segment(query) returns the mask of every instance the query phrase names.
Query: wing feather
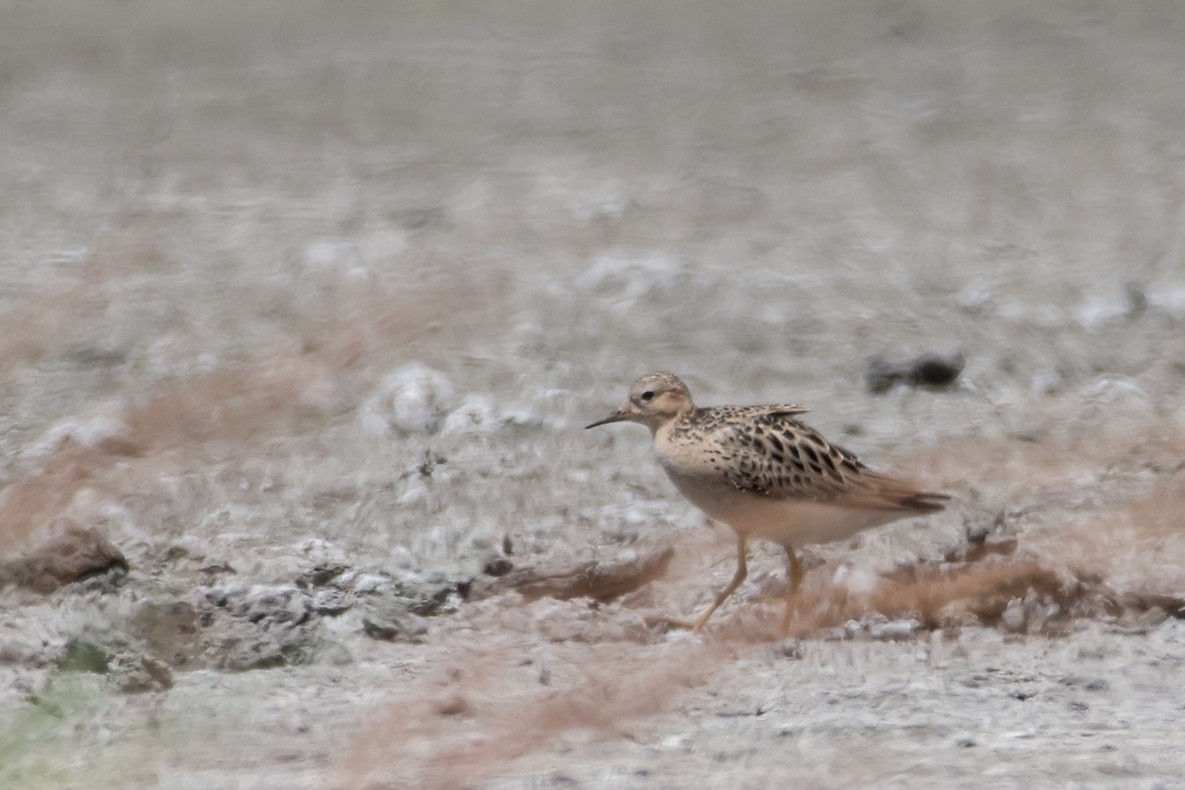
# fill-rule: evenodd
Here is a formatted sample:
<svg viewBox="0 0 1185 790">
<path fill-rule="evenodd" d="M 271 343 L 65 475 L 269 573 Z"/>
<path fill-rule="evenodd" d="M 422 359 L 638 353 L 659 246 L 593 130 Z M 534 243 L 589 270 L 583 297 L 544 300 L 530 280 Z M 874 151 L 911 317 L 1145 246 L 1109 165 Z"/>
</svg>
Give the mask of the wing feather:
<svg viewBox="0 0 1185 790">
<path fill-rule="evenodd" d="M 740 490 L 775 499 L 799 499 L 876 510 L 897 510 L 922 513 L 942 510 L 950 497 L 942 493 L 924 491 L 912 483 L 877 473 L 867 468 L 854 453 L 828 442 L 818 431 L 793 418 L 807 409 L 787 404 L 755 407 L 726 407 L 710 434 L 723 459 L 728 461 L 721 470 L 731 485 Z"/>
</svg>

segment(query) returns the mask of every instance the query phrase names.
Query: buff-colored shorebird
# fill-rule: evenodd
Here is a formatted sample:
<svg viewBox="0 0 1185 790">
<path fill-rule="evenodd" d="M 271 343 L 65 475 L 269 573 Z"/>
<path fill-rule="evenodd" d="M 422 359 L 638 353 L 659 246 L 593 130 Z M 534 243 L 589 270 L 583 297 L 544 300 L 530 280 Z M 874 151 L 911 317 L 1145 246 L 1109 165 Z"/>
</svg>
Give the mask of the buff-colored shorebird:
<svg viewBox="0 0 1185 790">
<path fill-rule="evenodd" d="M 734 576 L 709 607 L 691 623 L 675 622 L 698 632 L 722 603 L 740 586 L 747 576 L 747 543 L 752 538 L 768 540 L 784 546 L 789 562 L 790 590 L 783 630 L 789 625 L 793 596 L 804 578 L 796 553 L 798 547 L 847 539 L 862 531 L 900 519 L 941 511 L 950 497 L 869 470 L 854 454 L 827 441 L 823 436 L 797 419 L 807 409 L 794 405 L 696 407 L 685 383 L 672 373 L 656 371 L 635 381 L 624 404 L 614 413 L 586 428 L 622 421 L 641 423 L 651 430 L 661 466 L 682 494 L 709 517 L 729 525 L 737 535 L 737 566 Z"/>
</svg>

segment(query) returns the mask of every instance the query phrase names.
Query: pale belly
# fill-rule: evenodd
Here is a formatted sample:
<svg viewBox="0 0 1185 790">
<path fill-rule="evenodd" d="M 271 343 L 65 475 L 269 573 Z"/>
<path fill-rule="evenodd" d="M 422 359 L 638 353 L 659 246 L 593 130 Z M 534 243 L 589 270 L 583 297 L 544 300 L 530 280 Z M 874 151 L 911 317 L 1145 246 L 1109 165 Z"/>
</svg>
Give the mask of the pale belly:
<svg viewBox="0 0 1185 790">
<path fill-rule="evenodd" d="M 846 540 L 865 530 L 914 515 L 907 511 L 858 508 L 800 500 L 782 500 L 766 498 L 740 491 L 728 485 L 706 485 L 701 481 L 684 478 L 668 471 L 668 475 L 686 498 L 710 517 L 751 538 L 762 539 L 793 547 Z"/>
</svg>

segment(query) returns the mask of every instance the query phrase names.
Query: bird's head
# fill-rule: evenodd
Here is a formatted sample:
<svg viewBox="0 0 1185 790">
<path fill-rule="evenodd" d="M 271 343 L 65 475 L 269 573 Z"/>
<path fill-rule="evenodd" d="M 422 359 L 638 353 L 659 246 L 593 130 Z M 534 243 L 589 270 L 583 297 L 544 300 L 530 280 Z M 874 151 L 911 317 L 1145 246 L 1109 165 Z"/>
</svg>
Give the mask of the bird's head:
<svg viewBox="0 0 1185 790">
<path fill-rule="evenodd" d="M 666 423 L 690 412 L 695 408 L 689 390 L 682 380 L 669 372 L 655 372 L 643 376 L 634 382 L 624 403 L 619 409 L 605 418 L 590 424 L 586 428 L 617 422 L 628 421 L 645 425 L 653 432 Z"/>
</svg>

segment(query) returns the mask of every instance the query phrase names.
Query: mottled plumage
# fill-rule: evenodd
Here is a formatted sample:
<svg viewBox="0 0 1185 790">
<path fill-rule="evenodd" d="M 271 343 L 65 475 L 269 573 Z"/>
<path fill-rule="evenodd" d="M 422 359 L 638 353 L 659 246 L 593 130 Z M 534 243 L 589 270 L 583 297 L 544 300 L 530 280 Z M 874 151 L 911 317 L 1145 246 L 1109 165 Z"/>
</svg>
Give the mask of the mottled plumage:
<svg viewBox="0 0 1185 790">
<path fill-rule="evenodd" d="M 790 565 L 792 593 L 801 582 L 802 572 L 795 553 L 796 546 L 846 539 L 863 530 L 903 518 L 940 511 L 949 498 L 944 494 L 925 491 L 907 482 L 870 471 L 853 453 L 827 441 L 823 436 L 796 418 L 807 410 L 795 405 L 696 407 L 685 384 L 675 375 L 659 371 L 642 377 L 633 384 L 625 403 L 616 413 L 587 427 L 622 421 L 640 422 L 651 430 L 662 467 L 684 496 L 708 515 L 731 526 L 738 536 L 738 567 L 732 581 L 692 626 L 697 631 L 746 577 L 746 542 L 751 538 L 769 539 L 785 547 Z"/>
</svg>

